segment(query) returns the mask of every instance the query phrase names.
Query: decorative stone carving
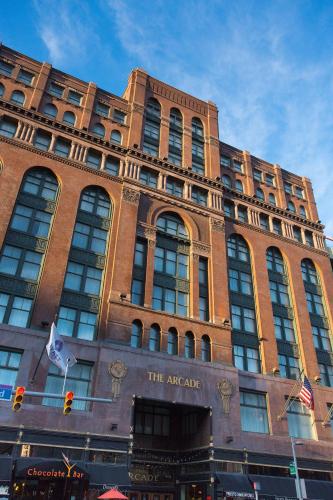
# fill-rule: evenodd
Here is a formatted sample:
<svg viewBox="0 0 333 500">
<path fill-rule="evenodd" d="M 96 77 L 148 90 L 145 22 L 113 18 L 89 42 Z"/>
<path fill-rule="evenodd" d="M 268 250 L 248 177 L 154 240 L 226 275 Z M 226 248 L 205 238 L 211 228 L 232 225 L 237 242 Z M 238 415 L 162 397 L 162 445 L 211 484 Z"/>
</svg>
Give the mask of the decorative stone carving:
<svg viewBox="0 0 333 500">
<path fill-rule="evenodd" d="M 121 360 L 117 360 L 115 361 L 114 361 L 109 364 L 108 371 L 112 378 L 112 394 L 114 398 L 118 398 L 120 394 L 120 388 L 122 380 L 126 377 L 128 369 L 126 365 Z"/>
<path fill-rule="evenodd" d="M 211 218 L 210 221 L 211 227 L 213 231 L 220 232 L 224 232 L 225 230 L 225 225 L 223 221 L 216 219 Z"/>
<path fill-rule="evenodd" d="M 135 204 L 136 206 L 139 202 L 140 194 L 138 191 L 125 187 L 123 189 L 122 196 L 123 200 L 129 203 Z"/>
<path fill-rule="evenodd" d="M 203 255 L 209 255 L 210 253 L 210 246 L 204 243 L 200 242 L 192 241 L 192 252 L 195 253 Z"/>
<path fill-rule="evenodd" d="M 226 379 L 222 379 L 217 383 L 217 387 L 222 401 L 222 410 L 224 414 L 229 414 L 230 412 L 230 401 L 232 396 L 234 392 L 234 387 L 230 380 Z"/>
</svg>

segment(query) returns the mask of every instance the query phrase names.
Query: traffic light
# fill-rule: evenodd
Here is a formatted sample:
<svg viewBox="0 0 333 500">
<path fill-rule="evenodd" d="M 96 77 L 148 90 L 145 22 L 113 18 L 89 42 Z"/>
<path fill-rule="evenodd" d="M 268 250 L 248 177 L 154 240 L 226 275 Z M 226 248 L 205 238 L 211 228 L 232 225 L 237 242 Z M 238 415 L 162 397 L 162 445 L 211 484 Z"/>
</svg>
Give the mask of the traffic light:
<svg viewBox="0 0 333 500">
<path fill-rule="evenodd" d="M 15 394 L 12 405 L 12 410 L 15 411 L 15 412 L 20 410 L 22 404 L 25 391 L 25 387 L 21 386 L 18 386 L 16 389 Z"/>
<path fill-rule="evenodd" d="M 70 391 L 67 391 L 64 400 L 64 404 L 63 413 L 64 415 L 68 415 L 71 411 L 71 409 L 74 397 L 74 392 Z"/>
</svg>

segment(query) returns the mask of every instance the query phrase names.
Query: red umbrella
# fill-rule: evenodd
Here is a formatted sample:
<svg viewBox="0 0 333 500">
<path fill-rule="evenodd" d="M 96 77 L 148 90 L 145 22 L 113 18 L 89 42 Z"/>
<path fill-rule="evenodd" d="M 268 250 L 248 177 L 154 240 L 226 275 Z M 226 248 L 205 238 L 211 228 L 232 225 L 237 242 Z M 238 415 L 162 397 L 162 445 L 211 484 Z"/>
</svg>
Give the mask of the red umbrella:
<svg viewBox="0 0 333 500">
<path fill-rule="evenodd" d="M 104 493 L 100 496 L 99 495 L 98 499 L 103 499 L 122 500 L 127 500 L 128 497 L 127 497 L 120 492 L 120 491 L 115 488 L 112 488 L 112 489 Z"/>
</svg>

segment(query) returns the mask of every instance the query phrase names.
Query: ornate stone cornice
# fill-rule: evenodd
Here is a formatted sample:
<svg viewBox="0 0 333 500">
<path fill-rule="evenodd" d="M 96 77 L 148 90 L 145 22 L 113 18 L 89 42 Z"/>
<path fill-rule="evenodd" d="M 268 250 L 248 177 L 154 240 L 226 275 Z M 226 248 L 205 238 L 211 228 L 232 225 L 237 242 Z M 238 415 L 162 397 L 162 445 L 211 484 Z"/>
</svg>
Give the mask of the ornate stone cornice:
<svg viewBox="0 0 333 500">
<path fill-rule="evenodd" d="M 191 249 L 194 255 L 195 254 L 205 256 L 209 256 L 211 251 L 211 246 L 205 243 L 193 240 L 192 241 Z"/>
<path fill-rule="evenodd" d="M 129 187 L 124 186 L 122 192 L 122 199 L 126 202 L 133 204 L 138 205 L 140 197 L 140 192 L 136 190 L 128 188 Z"/>
<path fill-rule="evenodd" d="M 212 231 L 219 232 L 225 232 L 225 226 L 224 221 L 218 220 L 220 219 L 210 218 L 210 224 Z"/>
</svg>

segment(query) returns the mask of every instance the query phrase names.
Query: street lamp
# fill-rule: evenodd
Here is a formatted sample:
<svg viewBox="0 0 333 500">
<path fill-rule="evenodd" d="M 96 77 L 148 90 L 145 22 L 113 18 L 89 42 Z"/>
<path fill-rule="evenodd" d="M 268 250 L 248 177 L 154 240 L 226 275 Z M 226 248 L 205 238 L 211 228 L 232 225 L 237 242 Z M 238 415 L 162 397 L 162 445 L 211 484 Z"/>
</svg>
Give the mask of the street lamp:
<svg viewBox="0 0 333 500">
<path fill-rule="evenodd" d="M 291 442 L 293 458 L 295 469 L 295 473 L 296 479 L 295 477 L 296 484 L 296 488 L 297 496 L 298 500 L 303 500 L 302 497 L 300 481 L 298 470 L 296 455 L 295 450 L 295 446 L 298 445 L 300 446 L 304 444 L 301 442 L 294 441 L 294 439 L 291 435 Z"/>
</svg>

